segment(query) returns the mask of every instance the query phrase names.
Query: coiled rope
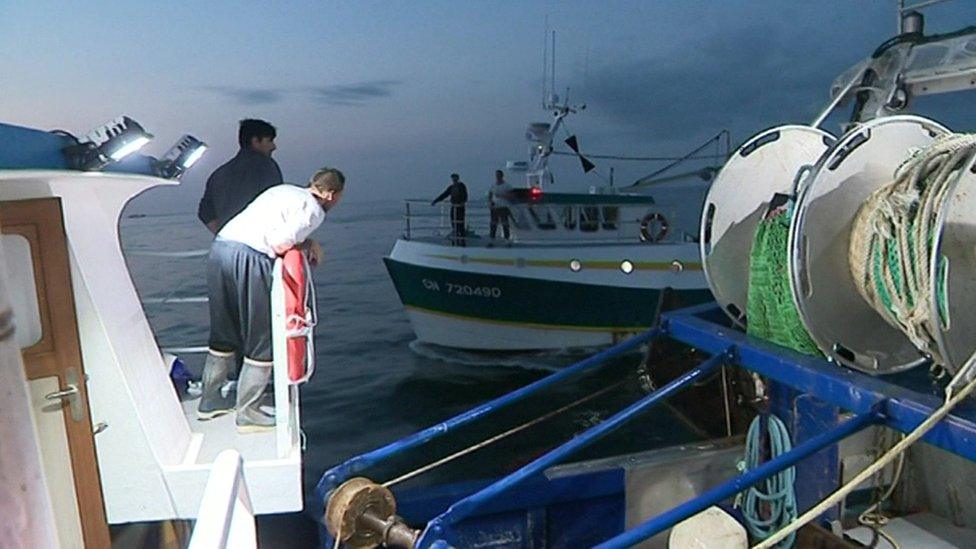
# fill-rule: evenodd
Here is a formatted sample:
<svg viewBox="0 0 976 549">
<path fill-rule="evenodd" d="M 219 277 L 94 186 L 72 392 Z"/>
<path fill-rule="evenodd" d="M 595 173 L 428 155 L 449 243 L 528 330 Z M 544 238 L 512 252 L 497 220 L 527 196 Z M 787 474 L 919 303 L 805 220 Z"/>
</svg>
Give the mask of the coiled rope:
<svg viewBox="0 0 976 549">
<path fill-rule="evenodd" d="M 883 511 L 883 505 L 891 497 L 898 485 L 904 468 L 905 460 L 905 453 L 901 453 L 897 458 L 888 486 L 858 517 L 858 523 L 863 526 L 871 528 L 876 537 L 869 546 L 875 546 L 878 538 L 884 538 L 893 549 L 900 549 L 900 545 L 892 535 L 884 531 L 883 527 L 888 524 L 888 518 Z M 879 460 L 890 448 L 892 444 L 884 444 L 879 440 L 877 456 Z M 883 470 L 879 470 L 876 479 L 876 484 L 879 488 L 884 485 Z M 877 438 L 886 439 L 892 431 L 886 429 L 877 431 Z M 905 439 L 905 435 L 899 433 L 897 440 Z"/>
<path fill-rule="evenodd" d="M 943 259 L 934 257 L 939 218 L 950 195 L 949 191 L 957 173 L 976 152 L 976 135 L 953 134 L 938 139 L 929 146 L 914 152 L 895 172 L 894 180 L 870 195 L 855 217 L 848 254 L 848 263 L 859 293 L 890 325 L 901 330 L 919 350 L 931 357 L 936 364 L 946 365 L 945 359 L 939 352 L 936 337 L 941 324 L 948 321 L 945 287 L 946 265 Z M 854 478 L 804 514 L 756 545 L 753 549 L 769 549 L 785 540 L 790 545 L 797 530 L 841 501 L 862 483 L 896 459 L 901 459 L 896 469 L 900 472 L 904 451 L 922 437 L 976 389 L 976 354 L 958 370 L 946 389 L 944 404 L 905 437 Z M 757 235 L 752 255 L 753 269 L 757 259 L 776 258 L 780 243 L 764 243 L 770 229 L 782 232 L 785 223 L 776 224 L 775 216 L 768 216 Z M 753 287 L 750 279 L 750 329 L 753 322 L 753 310 L 767 317 L 766 324 L 775 317 L 791 319 L 780 307 L 771 307 L 760 300 L 753 304 Z M 771 326 L 761 326 L 758 331 L 798 350 L 802 347 L 802 338 Z M 894 481 L 888 491 L 860 517 L 860 523 L 877 527 L 884 523 L 879 514 L 880 504 L 894 489 Z M 751 520 L 747 518 L 747 526 L 754 537 L 759 537 L 752 531 Z M 934 277 L 930 266 L 936 260 Z M 787 220 L 789 215 L 783 212 L 778 214 Z M 769 315 L 770 309 L 777 310 L 775 315 Z"/>
<path fill-rule="evenodd" d="M 797 515 L 797 506 L 794 488 L 795 468 L 789 467 L 740 493 L 736 499 L 736 506 L 742 510 L 749 534 L 755 539 L 765 539 L 793 521 Z M 769 442 L 769 460 L 790 451 L 792 447 L 789 433 L 784 423 L 776 415 L 768 414 L 763 417 L 757 415 L 750 425 L 746 440 L 746 457 L 739 467 L 743 474 L 762 465 L 764 451 L 762 424 L 766 425 L 765 434 Z M 794 541 L 795 534 L 790 534 L 781 547 L 791 547 Z"/>
<path fill-rule="evenodd" d="M 770 549 L 804 525 L 822 514 L 845 498 L 862 483 L 893 461 L 906 450 L 935 426 L 976 389 L 976 380 L 972 376 L 976 366 L 976 355 L 972 355 L 956 374 L 946 390 L 946 398 L 944 404 L 903 439 L 896 444 L 886 453 L 843 486 L 787 526 L 753 547 L 753 549 Z"/>
<path fill-rule="evenodd" d="M 936 364 L 946 365 L 935 339 L 940 323 L 945 323 L 948 316 L 945 291 L 946 262 L 939 257 L 934 281 L 929 269 L 935 253 L 935 239 L 938 229 L 939 216 L 949 196 L 949 189 L 964 161 L 976 152 L 976 134 L 950 134 L 915 152 L 895 171 L 895 180 L 872 193 L 859 210 L 852 227 L 848 258 L 850 269 L 859 293 L 890 325 L 901 330 L 919 350 L 931 357 Z M 938 317 L 933 318 L 931 302 L 934 291 Z"/>
</svg>

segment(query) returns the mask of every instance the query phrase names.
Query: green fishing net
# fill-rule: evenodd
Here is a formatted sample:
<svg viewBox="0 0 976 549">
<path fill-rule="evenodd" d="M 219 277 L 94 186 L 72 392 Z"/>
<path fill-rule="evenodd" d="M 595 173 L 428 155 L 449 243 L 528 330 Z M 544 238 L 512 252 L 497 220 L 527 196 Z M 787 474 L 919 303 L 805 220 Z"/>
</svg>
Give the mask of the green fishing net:
<svg viewBox="0 0 976 549">
<path fill-rule="evenodd" d="M 788 212 L 782 211 L 759 222 L 750 257 L 750 270 L 747 305 L 747 333 L 807 355 L 822 356 L 816 345 L 810 337 L 802 323 L 792 297 L 788 271 L 789 252 L 788 241 L 790 219 Z"/>
</svg>

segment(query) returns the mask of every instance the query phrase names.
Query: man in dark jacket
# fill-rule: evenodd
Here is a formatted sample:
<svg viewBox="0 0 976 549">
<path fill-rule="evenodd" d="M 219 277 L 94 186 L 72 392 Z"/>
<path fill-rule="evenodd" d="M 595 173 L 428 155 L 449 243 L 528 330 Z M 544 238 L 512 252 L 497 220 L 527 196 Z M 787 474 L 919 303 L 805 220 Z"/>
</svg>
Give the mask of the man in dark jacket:
<svg viewBox="0 0 976 549">
<path fill-rule="evenodd" d="M 434 205 L 450 196 L 452 232 L 453 240 L 454 245 L 465 246 L 465 236 L 466 232 L 465 223 L 465 205 L 468 198 L 466 186 L 463 182 L 461 182 L 457 173 L 452 173 L 451 176 L 452 183 L 447 187 L 445 191 L 432 201 L 430 205 Z"/>
<path fill-rule="evenodd" d="M 264 120 L 246 119 L 240 122 L 239 137 L 240 149 L 236 156 L 213 172 L 206 183 L 205 193 L 199 203 L 198 218 L 215 234 L 232 218 L 242 211 L 252 200 L 268 188 L 283 183 L 282 175 L 279 166 L 270 156 L 275 149 L 276 128 Z"/>
</svg>

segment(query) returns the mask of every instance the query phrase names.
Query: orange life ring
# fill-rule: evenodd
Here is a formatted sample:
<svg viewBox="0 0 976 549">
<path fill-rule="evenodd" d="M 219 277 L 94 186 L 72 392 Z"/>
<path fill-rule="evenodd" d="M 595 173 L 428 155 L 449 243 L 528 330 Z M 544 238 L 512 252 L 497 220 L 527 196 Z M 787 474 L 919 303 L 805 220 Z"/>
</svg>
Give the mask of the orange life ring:
<svg viewBox="0 0 976 549">
<path fill-rule="evenodd" d="M 647 215 L 642 219 L 640 227 L 641 241 L 648 242 L 659 242 L 665 238 L 669 230 L 669 224 L 667 218 L 661 213 L 655 212 Z M 651 227 L 654 223 L 658 224 L 659 228 L 654 234 L 651 234 Z"/>
<path fill-rule="evenodd" d="M 293 249 L 284 254 L 282 268 L 282 278 L 285 300 L 285 323 L 287 342 L 288 379 L 295 384 L 302 383 L 308 380 L 314 371 L 314 358 L 313 329 L 315 323 L 314 314 L 309 304 L 311 278 L 307 276 L 308 264 L 301 250 Z"/>
</svg>

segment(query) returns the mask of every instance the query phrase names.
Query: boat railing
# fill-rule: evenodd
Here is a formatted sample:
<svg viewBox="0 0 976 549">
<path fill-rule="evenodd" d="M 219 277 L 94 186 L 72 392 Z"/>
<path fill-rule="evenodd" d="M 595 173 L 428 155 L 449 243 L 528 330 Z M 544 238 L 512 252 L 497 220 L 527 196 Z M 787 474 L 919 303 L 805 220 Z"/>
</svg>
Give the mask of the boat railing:
<svg viewBox="0 0 976 549">
<path fill-rule="evenodd" d="M 189 549 L 253 548 L 257 546 L 254 512 L 243 473 L 243 459 L 236 450 L 224 450 L 215 459 L 209 475 L 189 545 Z"/>
<path fill-rule="evenodd" d="M 143 306 L 150 305 L 185 304 L 190 303 L 208 303 L 208 297 L 204 295 L 183 295 L 183 291 L 191 277 L 184 277 L 180 282 L 164 294 L 143 297 L 139 296 Z M 176 251 L 167 251 L 136 249 L 126 249 L 125 256 L 179 259 L 191 259 L 208 256 L 209 249 L 203 249 Z M 203 343 L 195 345 L 164 345 L 159 347 L 161 352 L 176 355 L 203 354 L 208 352 L 209 347 Z"/>
<path fill-rule="evenodd" d="M 678 220 L 677 209 L 664 206 L 653 206 L 653 211 L 661 216 L 625 217 L 622 211 L 623 204 L 608 203 L 598 205 L 579 203 L 519 203 L 509 206 L 510 243 L 523 245 L 546 244 L 630 244 L 640 242 L 651 244 L 668 244 L 697 242 L 698 234 L 667 226 L 668 220 Z M 457 243 L 457 239 L 453 234 L 451 204 L 445 203 L 434 205 L 424 199 L 405 199 L 403 236 L 404 240 L 418 240 L 440 242 L 451 244 Z M 470 201 L 465 207 L 465 245 L 472 246 L 481 241 L 490 242 L 491 211 L 487 204 Z M 505 242 L 502 223 L 497 224 L 495 242 Z"/>
<path fill-rule="evenodd" d="M 289 379 L 287 349 L 289 336 L 286 326 L 287 315 L 285 311 L 284 285 L 282 277 L 283 260 L 279 257 L 274 264 L 271 294 L 272 312 L 273 370 L 272 384 L 274 395 L 276 424 L 275 429 L 276 448 L 278 457 L 287 457 L 301 438 L 298 413 L 298 387 Z M 188 296 L 180 294 L 190 277 L 185 277 L 178 285 L 164 295 L 141 298 L 143 305 L 149 305 L 209 303 L 207 295 Z M 204 257 L 210 252 L 206 249 L 170 252 L 147 250 L 127 250 L 125 254 L 135 256 L 189 259 Z M 176 356 L 209 353 L 209 344 L 160 345 L 160 352 Z"/>
</svg>

